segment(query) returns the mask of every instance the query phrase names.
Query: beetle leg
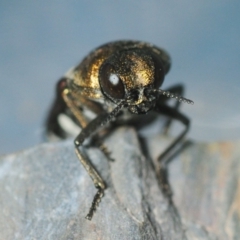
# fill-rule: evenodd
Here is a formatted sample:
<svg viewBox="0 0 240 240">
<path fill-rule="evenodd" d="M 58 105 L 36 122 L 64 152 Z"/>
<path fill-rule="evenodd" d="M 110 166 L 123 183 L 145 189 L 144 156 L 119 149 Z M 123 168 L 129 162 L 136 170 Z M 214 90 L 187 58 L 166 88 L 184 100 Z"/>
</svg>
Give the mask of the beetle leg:
<svg viewBox="0 0 240 240">
<path fill-rule="evenodd" d="M 166 157 L 170 152 L 184 137 L 188 131 L 190 126 L 190 120 L 184 115 L 178 111 L 176 109 L 166 105 L 161 104 L 157 104 L 155 108 L 156 111 L 169 117 L 173 120 L 177 120 L 184 124 L 185 128 L 184 129 L 179 135 L 170 145 L 159 157 L 159 161 L 160 160 Z"/>
<path fill-rule="evenodd" d="M 98 173 L 90 161 L 87 159 L 79 148 L 82 144 L 83 142 L 94 130 L 87 132 L 87 136 L 85 136 L 86 132 L 89 128 L 86 127 L 88 123 L 87 122 L 82 113 L 74 103 L 74 102 L 71 98 L 68 88 L 65 88 L 62 93 L 62 96 L 67 105 L 71 111 L 77 119 L 83 129 L 74 142 L 75 144 L 75 151 L 77 156 L 81 163 L 84 167 L 91 178 L 92 179 L 95 186 L 98 190 L 93 200 L 91 207 L 87 216 L 85 217 L 89 220 L 91 220 L 92 216 L 102 197 L 103 196 L 105 187 L 106 187 L 102 178 Z M 80 144 L 79 138 L 80 136 L 84 136 L 81 143 Z M 95 128 L 98 126 L 96 124 Z"/>
<path fill-rule="evenodd" d="M 105 143 L 103 142 L 106 137 L 112 132 L 113 128 L 113 126 L 108 126 L 108 127 L 103 129 L 99 132 L 93 136 L 92 135 L 91 141 L 91 145 L 93 145 L 99 148 L 109 161 L 113 162 L 114 160 L 111 156 L 111 151 L 109 151 L 109 150 Z"/>
<path fill-rule="evenodd" d="M 99 135 L 95 135 L 94 137 L 93 135 L 92 143 L 93 145 L 98 147 L 106 157 L 108 160 L 113 161 L 115 160 L 110 157 L 111 153 L 106 145 L 106 144 L 103 143 L 102 140 Z"/>
<path fill-rule="evenodd" d="M 104 193 L 104 190 L 106 187 L 102 178 L 98 173 L 91 163 L 83 154 L 78 147 L 78 146 L 75 142 L 75 151 L 78 158 L 82 164 L 93 181 L 93 182 L 95 186 L 98 190 L 94 198 L 90 209 L 89 212 L 86 217 L 88 220 L 92 220 L 91 219 Z"/>
<path fill-rule="evenodd" d="M 104 143 L 100 143 L 98 147 L 99 147 L 99 148 L 104 154 L 107 158 L 109 160 L 113 162 L 115 161 L 113 160 L 115 159 L 111 158 L 111 150 L 110 152 L 108 148 Z"/>
<path fill-rule="evenodd" d="M 99 115 L 94 119 L 90 122 L 88 124 L 85 128 L 83 128 L 79 135 L 76 138 L 74 142 L 75 146 L 75 150 L 78 157 L 80 161 L 92 179 L 95 186 L 98 190 L 94 198 L 90 209 L 89 212 L 86 217 L 90 221 L 92 217 L 94 212 L 100 201 L 104 193 L 104 190 L 106 187 L 102 178 L 95 169 L 91 163 L 84 155 L 80 149 L 83 144 L 84 141 L 92 134 L 101 127 L 102 127 L 106 124 L 114 119 L 119 112 L 124 106 L 124 103 L 120 103 L 112 112 L 108 113 L 103 113 Z"/>
<path fill-rule="evenodd" d="M 69 115 L 68 110 L 69 108 L 71 112 L 74 116 L 81 128 L 82 128 L 86 126 L 88 121 L 86 119 L 83 114 L 78 108 L 85 104 L 84 98 L 77 101 L 71 95 L 67 86 L 67 78 L 63 77 L 58 82 L 56 89 L 56 97 L 54 102 L 49 113 L 46 123 L 46 128 L 48 133 L 53 133 L 57 136 L 61 138 L 66 138 L 66 134 L 64 130 L 59 123 L 58 118 L 60 114 L 64 114 Z M 99 109 L 92 107 L 93 103 L 91 106 L 94 110 Z"/>
<path fill-rule="evenodd" d="M 184 124 L 185 128 L 182 131 L 177 137 L 165 150 L 158 158 L 158 163 L 159 163 L 157 171 L 157 174 L 159 178 L 161 186 L 162 186 L 164 192 L 169 196 L 171 196 L 171 191 L 170 187 L 168 183 L 167 172 L 166 166 L 167 164 L 172 158 L 175 154 L 174 153 L 170 155 L 169 154 L 176 146 L 177 144 L 181 142 L 188 131 L 190 126 L 190 122 L 188 118 L 174 108 L 171 107 L 163 104 L 157 104 L 155 108 L 156 111 L 169 117 L 173 120 L 177 120 Z"/>
<path fill-rule="evenodd" d="M 80 149 L 85 139 L 89 137 L 99 126 L 99 121 L 93 120 L 84 128 L 82 130 L 78 136 L 76 138 L 74 142 L 75 146 L 75 151 L 77 155 L 78 158 L 84 167 L 91 178 L 95 186 L 98 190 L 94 198 L 90 209 L 89 212 L 86 217 L 90 221 L 92 217 L 94 212 L 100 201 L 104 193 L 104 190 L 106 187 L 102 178 L 91 163 L 84 155 Z M 98 118 L 95 118 L 100 120 L 102 116 L 101 114 Z"/>
<path fill-rule="evenodd" d="M 78 121 L 81 127 L 82 128 L 86 127 L 86 126 L 88 122 L 81 111 L 79 109 L 74 102 L 74 100 L 72 100 L 70 95 L 69 90 L 70 89 L 66 88 L 62 91 L 62 97 L 67 105 L 68 107 L 71 111 Z"/>
<path fill-rule="evenodd" d="M 119 104 L 111 113 L 107 113 L 103 112 L 101 114 L 99 109 L 99 115 L 95 119 L 88 123 L 84 118 L 82 113 L 77 106 L 73 99 L 75 99 L 71 95 L 68 88 L 65 88 L 62 93 L 62 97 L 67 105 L 79 122 L 82 128 L 82 130 L 75 140 L 74 142 L 75 146 L 75 151 L 78 158 L 86 170 L 88 174 L 91 178 L 95 186 L 98 190 L 94 197 L 90 210 L 86 217 L 89 220 L 91 220 L 96 209 L 104 194 L 104 190 L 106 187 L 104 182 L 102 178 L 98 173 L 90 161 L 86 157 L 78 147 L 81 147 L 85 139 L 89 137 L 93 133 L 100 127 L 112 120 L 125 104 Z M 92 110 L 92 106 L 88 104 L 88 108 Z M 103 151 L 104 155 L 106 151 L 100 148 Z"/>
<path fill-rule="evenodd" d="M 180 96 L 184 96 L 184 86 L 180 84 L 176 85 L 175 85 L 166 90 L 167 91 L 171 93 L 176 94 Z M 163 133 L 166 135 L 168 134 L 170 127 L 172 123 L 172 118 L 169 118 L 166 122 L 163 129 Z M 180 101 L 176 101 L 176 102 L 173 108 L 176 110 L 178 110 L 180 106 L 181 102 Z M 159 97 L 160 99 L 159 101 L 163 102 L 168 100 L 171 98 L 168 98 L 163 95 Z"/>
<path fill-rule="evenodd" d="M 62 97 L 62 92 L 66 84 L 66 78 L 61 78 L 58 82 L 56 89 L 56 97 L 52 106 L 49 112 L 48 116 L 46 120 L 46 127 L 47 133 L 53 133 L 59 137 L 61 138 L 65 138 L 65 136 L 64 132 L 59 124 L 58 119 L 59 114 L 66 112 L 67 106 L 65 102 Z"/>
<path fill-rule="evenodd" d="M 88 122 L 83 115 L 81 111 L 79 111 L 79 110 L 74 103 L 74 102 L 71 98 L 70 93 L 69 95 L 69 91 L 66 87 L 62 93 L 62 96 L 67 105 L 79 122 L 82 128 L 86 127 L 86 126 Z M 112 161 L 111 157 L 110 156 L 110 151 L 108 150 L 106 145 L 100 140 L 98 135 L 96 135 L 93 140 L 94 141 L 96 145 L 104 154 L 108 159 Z M 87 105 L 89 109 L 94 110 L 99 114 L 102 110 L 101 109 L 97 109 L 97 105 L 94 105 L 93 103 L 85 101 L 84 99 L 81 99 L 81 103 L 84 105 Z"/>
</svg>

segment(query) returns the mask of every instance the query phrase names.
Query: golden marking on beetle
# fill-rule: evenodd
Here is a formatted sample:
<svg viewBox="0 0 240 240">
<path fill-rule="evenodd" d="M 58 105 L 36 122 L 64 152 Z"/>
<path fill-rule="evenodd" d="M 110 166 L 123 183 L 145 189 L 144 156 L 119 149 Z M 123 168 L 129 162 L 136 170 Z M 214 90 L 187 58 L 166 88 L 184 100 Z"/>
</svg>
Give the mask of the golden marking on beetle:
<svg viewBox="0 0 240 240">
<path fill-rule="evenodd" d="M 133 84 L 133 87 L 141 85 L 142 87 L 150 84 L 153 83 L 154 79 L 153 73 L 154 71 L 153 64 L 151 60 L 152 59 L 148 59 L 147 58 L 148 62 L 144 59 L 139 59 L 139 57 L 133 55 L 129 58 L 135 63 L 134 66 L 132 68 L 132 72 L 135 73 L 135 84 Z M 150 62 L 151 64 L 148 63 Z"/>
</svg>

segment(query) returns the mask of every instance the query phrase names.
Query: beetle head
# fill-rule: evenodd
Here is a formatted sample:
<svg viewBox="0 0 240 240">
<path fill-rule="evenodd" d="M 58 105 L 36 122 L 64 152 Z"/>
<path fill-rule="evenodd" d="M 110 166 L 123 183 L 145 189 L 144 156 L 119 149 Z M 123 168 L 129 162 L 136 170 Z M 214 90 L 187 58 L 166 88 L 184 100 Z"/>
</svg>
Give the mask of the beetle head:
<svg viewBox="0 0 240 240">
<path fill-rule="evenodd" d="M 99 77 L 99 81 L 103 94 L 109 99 L 116 104 L 125 98 L 129 111 L 135 114 L 143 114 L 148 112 L 155 106 L 156 98 L 156 94 L 152 90 L 160 87 L 164 79 L 164 69 L 161 60 L 157 58 L 153 55 L 142 49 L 128 49 L 115 53 L 105 60 L 100 68 Z"/>
</svg>

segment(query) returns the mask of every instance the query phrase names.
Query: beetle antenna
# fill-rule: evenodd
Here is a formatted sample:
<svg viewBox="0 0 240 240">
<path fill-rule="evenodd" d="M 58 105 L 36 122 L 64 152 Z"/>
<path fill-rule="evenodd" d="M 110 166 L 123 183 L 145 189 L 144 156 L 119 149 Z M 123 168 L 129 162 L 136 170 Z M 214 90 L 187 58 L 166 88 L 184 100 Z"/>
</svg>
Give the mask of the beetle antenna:
<svg viewBox="0 0 240 240">
<path fill-rule="evenodd" d="M 175 98 L 177 101 L 190 104 L 194 105 L 193 104 L 195 103 L 191 100 L 178 95 L 172 93 L 168 91 L 165 91 L 161 89 L 156 89 L 155 92 L 160 93 L 158 94 L 163 95 L 169 98 Z"/>
</svg>

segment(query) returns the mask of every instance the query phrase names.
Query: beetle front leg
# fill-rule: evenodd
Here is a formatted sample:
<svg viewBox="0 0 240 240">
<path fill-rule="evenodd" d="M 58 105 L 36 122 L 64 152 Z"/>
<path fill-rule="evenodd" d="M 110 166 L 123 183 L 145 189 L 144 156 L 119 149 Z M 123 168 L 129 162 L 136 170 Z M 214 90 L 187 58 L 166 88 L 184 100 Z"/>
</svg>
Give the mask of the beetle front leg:
<svg viewBox="0 0 240 240">
<path fill-rule="evenodd" d="M 75 146 L 75 150 L 78 158 L 86 170 L 89 175 L 92 179 L 95 186 L 98 190 L 94 198 L 89 212 L 86 217 L 89 220 L 91 220 L 96 209 L 104 193 L 104 190 L 106 187 L 102 178 L 88 159 L 84 155 L 80 149 L 82 146 L 84 141 L 97 130 L 102 127 L 109 122 L 113 120 L 122 108 L 126 105 L 126 101 L 121 101 L 113 111 L 109 113 L 104 112 L 92 104 L 87 107 L 93 108 L 99 112 L 98 116 L 89 123 L 85 120 L 84 116 L 75 103 L 68 88 L 64 86 L 63 90 L 61 94 L 63 99 L 73 114 L 77 119 L 82 128 L 82 130 L 76 138 L 74 142 Z"/>
<path fill-rule="evenodd" d="M 172 149 L 174 149 L 177 144 L 182 140 L 188 131 L 190 126 L 190 120 L 184 115 L 178 111 L 176 109 L 166 105 L 161 104 L 157 104 L 155 108 L 156 111 L 169 117 L 173 120 L 177 120 L 184 124 L 184 128 L 185 127 L 181 133 L 178 136 L 163 153 L 159 156 L 159 160 L 161 161 L 170 153 Z"/>
<path fill-rule="evenodd" d="M 95 186 L 98 190 L 94 197 L 93 201 L 88 214 L 87 213 L 86 219 L 91 220 L 96 209 L 103 196 L 104 192 L 104 190 L 106 187 L 104 182 L 102 178 L 91 163 L 84 155 L 80 149 L 82 146 L 84 141 L 93 133 L 100 127 L 102 126 L 105 119 L 108 114 L 101 114 L 96 118 L 89 123 L 85 128 L 83 128 L 79 135 L 76 138 L 74 142 L 75 146 L 75 151 L 78 158 L 84 167 L 91 178 Z"/>
<path fill-rule="evenodd" d="M 156 111 L 169 117 L 173 120 L 177 120 L 184 124 L 184 128 L 185 127 L 175 140 L 168 146 L 165 150 L 158 158 L 158 163 L 157 174 L 159 178 L 160 183 L 162 187 L 163 192 L 168 196 L 171 197 L 171 190 L 170 186 L 168 182 L 168 172 L 166 166 L 168 162 L 172 159 L 176 152 L 175 152 L 171 155 L 169 155 L 171 151 L 175 149 L 176 145 L 182 141 L 188 131 L 190 126 L 190 122 L 188 118 L 186 116 L 179 112 L 174 108 L 170 107 L 166 105 L 157 104 L 155 108 Z"/>
<path fill-rule="evenodd" d="M 82 130 L 78 136 L 76 138 L 74 142 L 75 146 L 76 153 L 80 161 L 92 179 L 95 186 L 98 190 L 94 198 L 90 209 L 89 212 L 86 217 L 90 221 L 93 216 L 94 212 L 100 201 L 104 193 L 104 190 L 106 187 L 102 178 L 97 172 L 96 170 L 87 158 L 84 156 L 79 148 L 82 146 L 84 141 L 92 134 L 98 129 L 114 119 L 114 118 L 124 106 L 124 103 L 120 103 L 112 112 L 108 113 L 103 113 L 101 114 L 93 120 L 84 128 Z"/>
</svg>

